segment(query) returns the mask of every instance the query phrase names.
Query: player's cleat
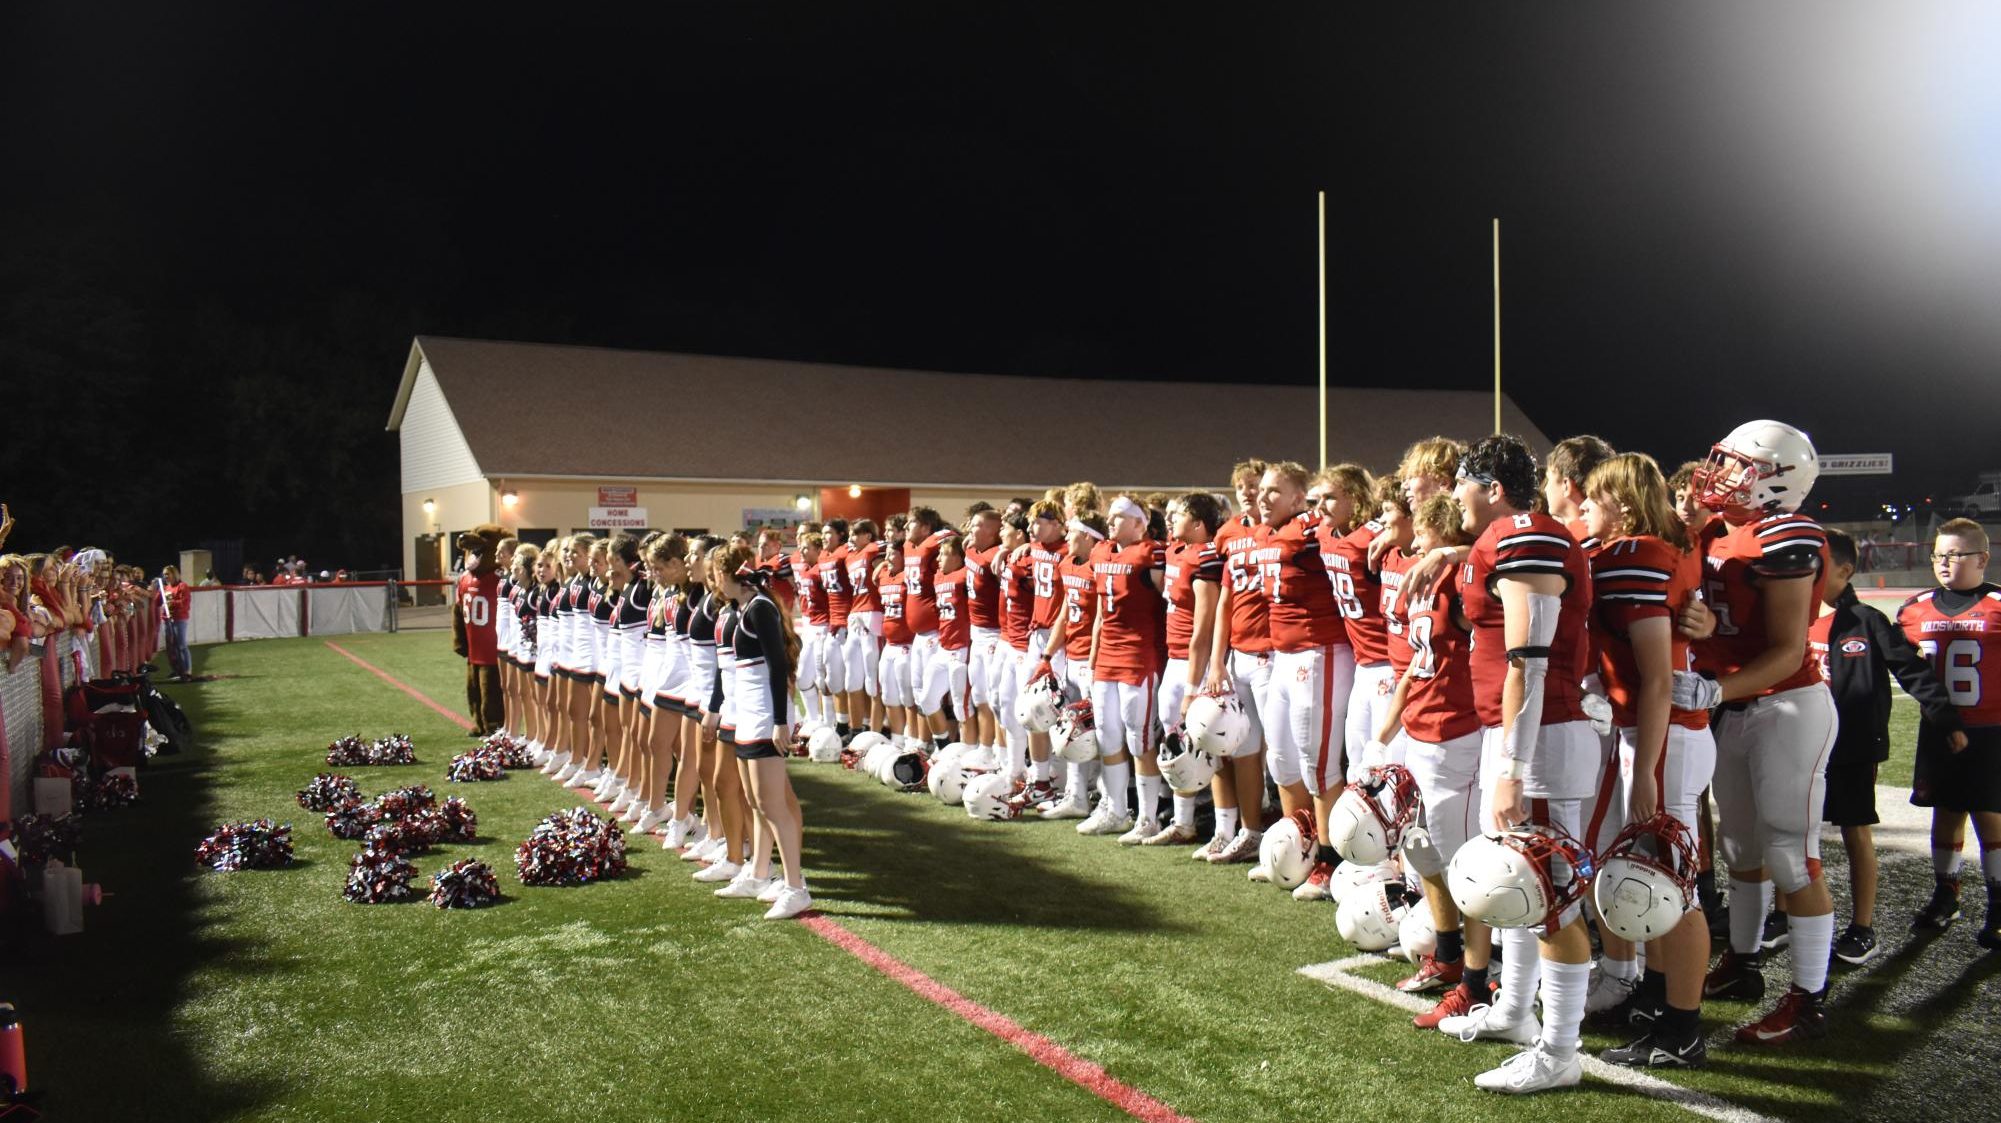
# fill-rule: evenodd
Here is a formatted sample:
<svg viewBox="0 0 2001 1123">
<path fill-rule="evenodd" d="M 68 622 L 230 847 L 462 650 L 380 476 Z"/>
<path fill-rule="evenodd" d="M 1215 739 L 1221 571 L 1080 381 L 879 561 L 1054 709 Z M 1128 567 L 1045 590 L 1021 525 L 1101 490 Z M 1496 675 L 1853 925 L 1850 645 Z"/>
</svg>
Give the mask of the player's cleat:
<svg viewBox="0 0 2001 1123">
<path fill-rule="evenodd" d="M 1765 995 L 1765 982 L 1762 972 L 1762 953 L 1742 955 L 1732 950 L 1726 952 L 1704 980 L 1703 998 L 1742 1001 L 1757 1001 Z"/>
<path fill-rule="evenodd" d="M 1574 1050 L 1566 1057 L 1559 1057 L 1538 1041 L 1496 1068 L 1480 1074 L 1474 1078 L 1475 1085 L 1483 1090 L 1507 1094 L 1529 1094 L 1553 1089 L 1576 1086 L 1581 1080 L 1581 1059 Z"/>
<path fill-rule="evenodd" d="M 1256 861 L 1263 836 L 1262 832 L 1245 827 L 1240 827 L 1237 833 L 1211 861 L 1217 864 L 1235 864 Z"/>
<path fill-rule="evenodd" d="M 1397 990 L 1406 993 L 1424 993 L 1451 988 L 1458 989 L 1463 977 L 1463 961 L 1443 962 L 1428 954 L 1421 957 L 1416 973 L 1394 984 Z"/>
<path fill-rule="evenodd" d="M 1208 842 L 1191 852 L 1190 857 L 1194 860 L 1213 863 L 1229 844 L 1231 840 L 1218 835 L 1212 837 Z"/>
<path fill-rule="evenodd" d="M 1912 921 L 1910 929 L 1914 932 L 1943 932 L 1963 915 L 1959 903 L 1960 882 L 1958 878 L 1936 877 L 1934 893 L 1928 902 Z"/>
<path fill-rule="evenodd" d="M 1008 799 L 1018 808 L 1025 810 L 1031 809 L 1040 810 L 1041 805 L 1060 798 L 1060 794 L 1051 782 L 1045 780 L 1030 782 Z"/>
<path fill-rule="evenodd" d="M 1737 1029 L 1735 1040 L 1739 1043 L 1773 1045 L 1823 1037 L 1827 1033 L 1823 991 L 1817 995 L 1792 985 L 1766 1018 Z"/>
<path fill-rule="evenodd" d="M 1143 844 L 1146 840 L 1159 832 L 1160 828 L 1157 817 L 1138 818 L 1130 830 L 1119 836 L 1118 841 L 1121 846 L 1138 846 Z"/>
<path fill-rule="evenodd" d="M 1086 816 L 1075 828 L 1080 835 L 1120 835 L 1132 829 L 1132 820 L 1122 811 L 1114 811 L 1107 800 Z"/>
<path fill-rule="evenodd" d="M 1639 980 L 1617 978 L 1601 968 L 1593 972 L 1584 1007 L 1586 1018 L 1603 1014 L 1627 1002 L 1637 989 Z"/>
<path fill-rule="evenodd" d="M 758 899 L 760 895 L 769 884 L 770 879 L 754 877 L 747 868 L 742 870 L 726 884 L 713 891 L 716 897 L 729 899 Z"/>
<path fill-rule="evenodd" d="M 1682 1041 L 1669 1041 L 1659 1031 L 1650 1031 L 1639 1039 L 1624 1046 L 1607 1049 L 1598 1055 L 1606 1062 L 1628 1067 L 1651 1068 L 1679 1067 L 1696 1068 L 1706 1067 L 1706 1043 L 1699 1032 Z"/>
<path fill-rule="evenodd" d="M 1512 1022 L 1503 1019 L 1495 1005 L 1479 1004 L 1471 1007 L 1466 1014 L 1441 1019 L 1437 1026 L 1440 1032 L 1456 1037 L 1464 1043 L 1479 1040 L 1500 1040 L 1522 1045 L 1531 1045 L 1540 1037 L 1541 1027 L 1534 1014 L 1525 1012 L 1520 1019 Z"/>
<path fill-rule="evenodd" d="M 1142 840 L 1141 846 L 1180 845 L 1195 839 L 1195 830 L 1191 825 L 1169 822 L 1158 831 Z"/>
<path fill-rule="evenodd" d="M 1040 817 L 1047 820 L 1088 819 L 1092 813 L 1086 800 L 1071 800 L 1067 798 L 1059 798 L 1041 812 Z"/>
<path fill-rule="evenodd" d="M 1463 981 L 1448 990 L 1432 1010 L 1413 1018 L 1413 1025 L 1418 1029 L 1436 1030 L 1444 1019 L 1465 1016 L 1474 1007 L 1474 996 Z"/>
<path fill-rule="evenodd" d="M 1760 939 L 1760 948 L 1764 951 L 1773 951 L 1787 946 L 1790 941 L 1789 922 L 1785 913 L 1774 911 L 1765 918 Z"/>
<path fill-rule="evenodd" d="M 1595 1015 L 1587 1014 L 1586 1023 L 1609 1030 L 1635 1029 L 1645 1032 L 1650 1030 L 1665 1011 L 1665 1002 L 1662 994 L 1643 985 L 1637 985 L 1624 1001 Z"/>
<path fill-rule="evenodd" d="M 1331 864 L 1324 862 L 1316 862 L 1304 882 L 1292 890 L 1293 899 L 1302 901 L 1326 900 L 1331 899 L 1330 885 L 1333 868 Z"/>
<path fill-rule="evenodd" d="M 1880 949 L 1873 928 L 1850 924 L 1836 942 L 1832 951 L 1835 957 L 1845 963 L 1857 966 L 1864 964 L 1877 955 Z"/>
<path fill-rule="evenodd" d="M 2001 882 L 1991 881 L 1987 883 L 1987 904 L 1984 922 L 1975 937 L 1977 944 L 1985 950 L 2001 950 Z"/>
<path fill-rule="evenodd" d="M 809 910 L 813 902 L 810 894 L 803 886 L 799 888 L 787 888 L 783 891 L 764 915 L 765 919 L 777 920 L 795 917 Z"/>
</svg>

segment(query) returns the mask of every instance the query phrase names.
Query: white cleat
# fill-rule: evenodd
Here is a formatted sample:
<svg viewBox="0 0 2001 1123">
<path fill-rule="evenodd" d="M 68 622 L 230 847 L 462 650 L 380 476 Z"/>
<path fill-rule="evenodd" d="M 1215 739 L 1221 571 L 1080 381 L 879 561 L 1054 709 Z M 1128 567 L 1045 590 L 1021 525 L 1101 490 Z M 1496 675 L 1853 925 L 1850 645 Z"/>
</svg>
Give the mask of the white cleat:
<svg viewBox="0 0 2001 1123">
<path fill-rule="evenodd" d="M 728 899 L 761 899 L 761 895 L 770 883 L 771 879 L 754 877 L 746 868 L 739 872 L 729 883 L 713 891 L 716 897 Z"/>
<path fill-rule="evenodd" d="M 728 882 L 734 879 L 742 868 L 735 862 L 718 861 L 696 872 L 692 876 L 697 882 L 713 883 Z"/>
<path fill-rule="evenodd" d="M 764 915 L 765 919 L 778 920 L 793 918 L 810 909 L 813 903 L 810 893 L 803 887 L 797 888 L 787 888 L 783 890 L 771 907 Z"/>
<path fill-rule="evenodd" d="M 1558 1058 L 1538 1041 L 1494 1069 L 1478 1074 L 1474 1079 L 1475 1085 L 1483 1090 L 1508 1094 L 1528 1094 L 1552 1089 L 1576 1086 L 1581 1080 L 1581 1060 L 1575 1052 L 1566 1058 Z"/>
<path fill-rule="evenodd" d="M 1077 833 L 1084 835 L 1117 835 L 1125 833 L 1132 828 L 1132 820 L 1124 814 L 1112 812 L 1106 804 L 1101 804 L 1098 808 L 1076 826 Z"/>
<path fill-rule="evenodd" d="M 1587 1017 L 1609 1010 L 1623 1002 L 1631 995 L 1638 985 L 1638 979 L 1620 979 L 1606 973 L 1601 967 L 1593 973 L 1584 1008 Z"/>
<path fill-rule="evenodd" d="M 1051 820 L 1086 819 L 1091 813 L 1087 800 L 1076 800 L 1062 799 L 1055 802 L 1040 813 L 1042 819 Z"/>
<path fill-rule="evenodd" d="M 1142 818 L 1135 823 L 1132 828 L 1119 836 L 1118 841 L 1121 846 L 1136 846 L 1144 844 L 1148 838 L 1160 833 L 1160 826 L 1157 818 Z"/>
<path fill-rule="evenodd" d="M 1498 1040 L 1526 1046 L 1536 1043 L 1542 1028 L 1533 1013 L 1524 1013 L 1518 1022 L 1504 1021 L 1496 1006 L 1483 1004 L 1472 1007 L 1467 1014 L 1443 1018 L 1438 1024 L 1439 1031 L 1465 1042 L 1480 1040 Z"/>
</svg>

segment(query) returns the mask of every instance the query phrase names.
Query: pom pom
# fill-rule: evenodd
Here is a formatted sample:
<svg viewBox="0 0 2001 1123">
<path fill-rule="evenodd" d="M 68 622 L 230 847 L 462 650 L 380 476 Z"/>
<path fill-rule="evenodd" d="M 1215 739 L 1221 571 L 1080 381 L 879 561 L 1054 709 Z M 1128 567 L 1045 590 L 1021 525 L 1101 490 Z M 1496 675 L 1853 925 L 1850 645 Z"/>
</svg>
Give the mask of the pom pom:
<svg viewBox="0 0 2001 1123">
<path fill-rule="evenodd" d="M 475 812 L 461 797 L 449 797 L 434 814 L 442 821 L 444 829 L 438 841 L 457 843 L 470 843 L 476 840 L 477 821 Z"/>
<path fill-rule="evenodd" d="M 426 824 L 413 817 L 408 819 L 382 821 L 369 828 L 364 836 L 365 845 L 369 848 L 405 855 L 425 853 L 430 849 L 434 841 Z"/>
<path fill-rule="evenodd" d="M 361 793 L 357 784 L 350 778 L 339 774 L 321 773 L 297 793 L 297 801 L 303 809 L 318 812 L 330 811 L 351 801 L 360 801 Z"/>
<path fill-rule="evenodd" d="M 506 779 L 501 753 L 497 750 L 481 749 L 454 757 L 447 769 L 447 781 L 456 783 L 497 781 Z"/>
<path fill-rule="evenodd" d="M 354 856 L 343 892 L 346 900 L 357 903 L 381 903 L 411 899 L 413 893 L 411 882 L 417 871 L 407 859 L 400 854 L 371 845 Z"/>
<path fill-rule="evenodd" d="M 39 867 L 54 857 L 75 852 L 80 840 L 81 820 L 73 815 L 52 816 L 29 814 L 15 819 L 12 826 L 15 847 L 23 867 Z"/>
<path fill-rule="evenodd" d="M 116 808 L 137 804 L 139 796 L 137 782 L 132 775 L 122 772 L 108 772 L 94 780 L 75 782 L 74 793 L 77 808 L 84 811 Z"/>
<path fill-rule="evenodd" d="M 521 770 L 537 767 L 526 739 L 504 732 L 496 732 L 488 737 L 482 747 L 495 755 L 504 770 Z"/>
<path fill-rule="evenodd" d="M 479 908 L 499 901 L 499 888 L 495 872 L 487 863 L 474 859 L 463 859 L 433 875 L 431 901 L 437 908 Z"/>
<path fill-rule="evenodd" d="M 329 743 L 325 759 L 328 766 L 347 767 L 361 765 L 367 763 L 367 743 L 357 736 L 348 736 Z"/>
<path fill-rule="evenodd" d="M 254 821 L 230 823 L 218 827 L 198 845 L 195 854 L 197 862 L 216 871 L 285 867 L 291 864 L 293 856 L 290 824 L 278 825 L 266 818 Z"/>
<path fill-rule="evenodd" d="M 517 849 L 517 874 L 526 885 L 580 885 L 618 876 L 626 867 L 624 834 L 617 825 L 582 806 L 555 812 L 543 820 Z"/>
<path fill-rule="evenodd" d="M 435 795 L 427 785 L 416 784 L 382 794 L 373 803 L 380 819 L 401 819 L 424 809 L 435 807 L 437 802 Z"/>
<path fill-rule="evenodd" d="M 342 804 L 329 811 L 325 820 L 327 828 L 335 837 L 343 839 L 359 839 L 380 821 L 380 816 L 375 805 L 355 799 Z"/>
<path fill-rule="evenodd" d="M 407 735 L 398 733 L 373 742 L 365 742 L 356 736 L 343 737 L 329 745 L 326 762 L 330 767 L 345 767 L 385 765 L 409 765 L 417 763 L 412 743 Z"/>
</svg>

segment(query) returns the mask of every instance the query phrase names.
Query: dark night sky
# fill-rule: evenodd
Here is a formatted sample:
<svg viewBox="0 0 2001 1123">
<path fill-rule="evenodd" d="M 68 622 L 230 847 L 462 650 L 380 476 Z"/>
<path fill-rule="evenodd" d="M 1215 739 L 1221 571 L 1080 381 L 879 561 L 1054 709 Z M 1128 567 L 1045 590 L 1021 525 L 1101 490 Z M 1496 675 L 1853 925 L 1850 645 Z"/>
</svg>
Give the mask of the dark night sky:
<svg viewBox="0 0 2001 1123">
<path fill-rule="evenodd" d="M 0 32 L 0 376 L 40 387 L 15 409 L 138 400 L 187 439 L 170 476 L 223 486 L 169 489 L 123 528 L 134 552 L 213 535 L 352 556 L 394 550 L 395 441 L 379 433 L 411 334 L 425 332 L 1007 373 L 1311 383 L 1315 373 L 1314 190 L 1328 190 L 1332 380 L 1483 389 L 1491 382 L 1488 219 L 1502 217 L 1507 387 L 1549 434 L 1589 430 L 1678 462 L 1744 419 L 1772 415 L 1803 425 L 1825 452 L 1895 452 L 1901 475 L 1828 490 L 1850 516 L 1867 496 L 1963 490 L 1992 466 L 2001 368 L 2001 8 L 1954 4 L 1701 3 L 1362 5 L 713 5 L 632 13 L 341 4 L 8 5 Z M 52 463 L 12 445 L 0 483 L 28 538 L 116 539 Z M 163 479 L 156 441 L 109 453 L 118 478 Z M 311 422 L 271 420 L 306 401 Z"/>
</svg>

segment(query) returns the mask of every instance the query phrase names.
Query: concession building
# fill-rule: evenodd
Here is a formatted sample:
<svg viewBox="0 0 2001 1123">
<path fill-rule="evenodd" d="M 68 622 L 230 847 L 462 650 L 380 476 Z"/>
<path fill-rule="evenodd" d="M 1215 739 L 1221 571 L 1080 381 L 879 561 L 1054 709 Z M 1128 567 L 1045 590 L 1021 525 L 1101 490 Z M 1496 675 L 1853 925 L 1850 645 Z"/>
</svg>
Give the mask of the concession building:
<svg viewBox="0 0 2001 1123">
<path fill-rule="evenodd" d="M 721 532 L 837 516 L 877 518 L 918 504 L 934 507 L 952 523 L 976 500 L 1004 504 L 1078 479 L 1109 490 L 1226 492 L 1229 466 L 1251 455 L 1311 464 L 1316 459 L 1318 392 L 1314 386 L 1060 379 L 888 369 L 805 362 L 417 336 L 413 341 L 387 426 L 400 435 L 404 574 L 413 580 L 441 576 L 448 568 L 445 544 L 474 524 L 494 521 L 534 542 L 580 530 L 649 529 Z M 1386 471 L 1410 441 L 1438 433 L 1467 440 L 1491 432 L 1493 400 L 1488 392 L 1329 387 L 1328 420 L 1330 458 Z M 1550 442 L 1505 398 L 1502 423 L 1541 451 Z"/>
</svg>

